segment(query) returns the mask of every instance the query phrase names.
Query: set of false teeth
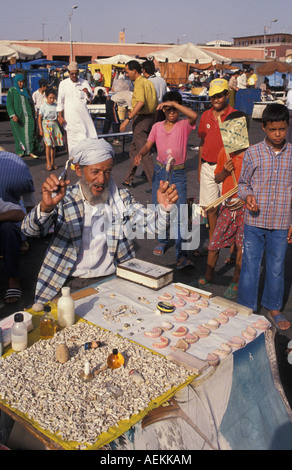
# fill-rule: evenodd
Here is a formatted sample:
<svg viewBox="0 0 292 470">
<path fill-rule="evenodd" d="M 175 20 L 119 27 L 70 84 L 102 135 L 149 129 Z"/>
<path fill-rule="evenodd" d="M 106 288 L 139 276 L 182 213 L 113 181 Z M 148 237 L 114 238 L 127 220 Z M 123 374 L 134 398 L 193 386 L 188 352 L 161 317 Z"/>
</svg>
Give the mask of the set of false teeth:
<svg viewBox="0 0 292 470">
<path fill-rule="evenodd" d="M 184 322 L 188 320 L 189 316 L 198 314 L 202 308 L 206 308 L 209 304 L 208 300 L 201 297 L 199 293 L 191 292 L 187 289 L 183 289 L 176 294 L 176 299 L 170 292 L 165 292 L 158 298 L 157 313 L 172 313 L 177 308 L 187 307 L 171 317 L 176 322 Z M 228 323 L 230 317 L 236 316 L 238 312 L 233 308 L 227 308 L 219 313 L 217 318 L 211 318 L 208 322 L 198 326 L 196 330 L 191 333 L 186 326 L 181 326 L 171 332 L 173 336 L 179 338 L 176 344 L 170 348 L 174 350 L 178 349 L 185 351 L 193 344 L 197 342 L 201 338 L 205 338 L 209 336 L 211 332 L 217 329 L 222 325 Z M 226 357 L 234 350 L 244 347 L 247 341 L 251 341 L 256 338 L 257 333 L 256 328 L 263 330 L 267 329 L 269 325 L 267 321 L 260 319 L 252 325 L 248 325 L 244 331 L 242 331 L 241 336 L 233 336 L 228 342 L 224 343 L 212 353 L 208 353 L 207 360 L 210 365 L 216 365 L 220 362 L 220 358 Z M 144 332 L 145 336 L 155 339 L 160 339 L 151 345 L 155 348 L 162 349 L 169 345 L 170 339 L 163 336 L 163 333 L 173 329 L 174 325 L 169 321 L 163 321 L 160 327 L 156 326 L 150 331 Z"/>
</svg>

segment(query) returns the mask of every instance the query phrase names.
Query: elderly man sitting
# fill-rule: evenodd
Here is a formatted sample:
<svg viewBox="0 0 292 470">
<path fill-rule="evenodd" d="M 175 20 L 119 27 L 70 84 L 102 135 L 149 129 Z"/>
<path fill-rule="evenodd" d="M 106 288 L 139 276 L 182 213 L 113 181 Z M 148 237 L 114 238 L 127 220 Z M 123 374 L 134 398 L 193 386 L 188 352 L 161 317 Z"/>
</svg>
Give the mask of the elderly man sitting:
<svg viewBox="0 0 292 470">
<path fill-rule="evenodd" d="M 79 180 L 76 185 L 68 186 L 70 181 L 58 180 L 54 174 L 50 175 L 42 185 L 42 201 L 23 219 L 22 230 L 26 235 L 39 237 L 47 235 L 50 228 L 54 225 L 54 234 L 39 274 L 36 288 L 35 301 L 44 303 L 56 296 L 64 284 L 69 285 L 76 290 L 94 282 L 102 277 L 114 274 L 118 263 L 135 256 L 133 237 L 134 230 L 148 230 L 158 222 L 158 230 L 162 229 L 172 204 L 177 201 L 178 197 L 175 186 L 169 186 L 167 182 L 161 182 L 157 195 L 158 205 L 155 211 L 149 211 L 141 204 L 136 201 L 127 189 L 118 189 L 111 175 L 114 151 L 111 145 L 102 139 L 85 139 L 74 147 L 72 154 L 75 170 Z"/>
</svg>

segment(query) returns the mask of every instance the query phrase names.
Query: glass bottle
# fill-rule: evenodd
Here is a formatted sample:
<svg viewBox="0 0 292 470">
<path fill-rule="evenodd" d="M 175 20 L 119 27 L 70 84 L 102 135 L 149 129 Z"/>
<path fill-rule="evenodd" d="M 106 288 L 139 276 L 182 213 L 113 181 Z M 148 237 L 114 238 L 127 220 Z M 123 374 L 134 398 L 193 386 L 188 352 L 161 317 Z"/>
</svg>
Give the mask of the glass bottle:
<svg viewBox="0 0 292 470">
<path fill-rule="evenodd" d="M 23 350 L 27 348 L 28 341 L 28 337 L 27 328 L 24 322 L 24 318 L 23 314 L 19 312 L 14 315 L 14 322 L 11 329 L 11 342 L 12 348 L 13 350 L 18 352 Z"/>
<path fill-rule="evenodd" d="M 75 308 L 74 301 L 70 294 L 70 287 L 63 287 L 61 291 L 62 292 L 62 296 L 58 301 L 57 305 L 58 315 L 58 324 L 62 327 L 64 327 L 72 325 L 75 323 Z"/>
<path fill-rule="evenodd" d="M 40 338 L 43 339 L 48 339 L 53 337 L 54 333 L 54 318 L 52 314 L 51 313 L 51 307 L 45 304 L 44 309 L 45 314 L 41 317 L 40 322 Z"/>
<path fill-rule="evenodd" d="M 122 354 L 118 352 L 119 351 L 115 348 L 111 354 L 110 353 L 107 359 L 107 364 L 109 368 L 114 369 L 121 367 L 124 363 L 124 358 Z"/>
</svg>

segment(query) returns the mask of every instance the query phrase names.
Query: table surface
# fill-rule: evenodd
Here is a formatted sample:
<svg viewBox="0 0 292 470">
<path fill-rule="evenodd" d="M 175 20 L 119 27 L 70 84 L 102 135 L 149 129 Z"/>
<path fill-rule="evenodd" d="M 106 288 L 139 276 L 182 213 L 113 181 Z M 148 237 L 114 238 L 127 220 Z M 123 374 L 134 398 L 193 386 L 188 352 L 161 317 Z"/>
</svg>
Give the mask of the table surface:
<svg viewBox="0 0 292 470">
<path fill-rule="evenodd" d="M 157 292 L 139 285 L 115 277 L 106 282 L 101 283 L 91 286 L 97 293 L 86 297 L 88 290 L 84 289 L 84 298 L 80 290 L 81 299 L 75 301 L 76 313 L 79 318 L 99 326 L 138 343 L 145 347 L 165 356 L 171 352 L 170 346 L 163 351 L 153 348 L 153 341 L 144 335 L 145 331 L 150 331 L 155 326 L 160 326 L 162 321 L 172 321 L 175 329 L 186 323 L 190 332 L 199 324 L 212 318 L 225 308 L 211 305 L 203 312 L 203 308 L 199 315 L 194 315 L 183 324 L 172 315 L 157 315 L 156 306 L 160 296 L 166 292 L 171 293 L 174 297 L 178 291 L 174 285 L 166 286 Z M 229 323 L 230 330 L 225 337 L 222 326 L 217 330 L 222 330 L 217 338 L 214 331 L 210 336 L 208 342 L 204 339 L 191 346 L 188 353 L 202 359 L 206 359 L 207 351 L 211 352 L 223 342 L 235 334 L 239 334 L 246 326 L 251 324 L 254 320 L 253 316 L 247 317 L 242 315 L 233 318 Z M 16 411 L 12 410 L 0 401 L 0 408 L 6 413 L 26 428 L 33 435 L 51 449 L 63 449 L 62 445 L 39 430 Z M 139 311 L 138 318 L 144 318 L 142 322 L 137 323 L 137 317 L 124 317 L 119 321 L 116 316 L 114 321 L 103 315 L 105 304 L 108 310 L 117 307 L 120 303 L 134 305 Z M 39 339 L 39 321 L 43 312 L 33 315 L 34 330 L 29 333 L 29 346 Z M 171 344 L 175 344 L 173 336 L 169 332 L 165 335 L 169 338 Z M 12 354 L 11 348 L 6 348 L 4 356 Z M 177 315 L 183 310 L 176 308 Z M 125 322 L 129 325 L 126 330 L 124 326 Z"/>
</svg>

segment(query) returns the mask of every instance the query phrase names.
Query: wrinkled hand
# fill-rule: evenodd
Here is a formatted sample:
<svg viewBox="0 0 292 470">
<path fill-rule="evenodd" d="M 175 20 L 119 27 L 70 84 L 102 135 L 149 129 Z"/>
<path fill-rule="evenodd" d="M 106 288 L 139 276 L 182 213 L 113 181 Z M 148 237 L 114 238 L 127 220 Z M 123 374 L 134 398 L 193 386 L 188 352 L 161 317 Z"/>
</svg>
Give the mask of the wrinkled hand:
<svg viewBox="0 0 292 470">
<path fill-rule="evenodd" d="M 246 200 L 246 208 L 249 210 L 253 212 L 257 212 L 259 211 L 259 207 L 254 196 L 252 195 L 247 195 Z"/>
<path fill-rule="evenodd" d="M 51 174 L 42 185 L 42 200 L 40 206 L 42 212 L 51 212 L 54 208 L 64 197 L 66 193 L 66 188 L 70 182 L 69 180 L 63 181 L 65 180 L 59 180 L 55 174 Z M 52 195 L 55 191 L 57 193 L 54 198 Z"/>
<path fill-rule="evenodd" d="M 170 185 L 170 187 L 168 181 L 160 181 L 159 190 L 158 188 L 157 195 L 157 202 L 162 205 L 163 205 L 166 210 L 170 210 L 172 205 L 176 203 L 179 197 L 176 188 L 175 184 Z"/>
</svg>

